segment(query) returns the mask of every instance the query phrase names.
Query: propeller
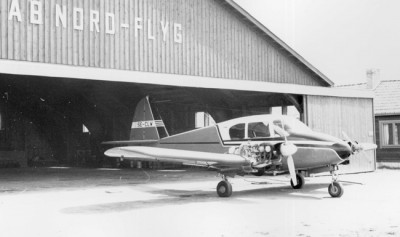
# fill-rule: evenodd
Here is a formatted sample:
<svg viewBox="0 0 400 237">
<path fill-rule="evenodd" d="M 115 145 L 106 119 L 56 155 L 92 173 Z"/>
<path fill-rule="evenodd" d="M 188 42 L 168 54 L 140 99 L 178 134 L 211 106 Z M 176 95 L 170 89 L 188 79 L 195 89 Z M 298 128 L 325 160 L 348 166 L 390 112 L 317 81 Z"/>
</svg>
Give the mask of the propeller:
<svg viewBox="0 0 400 237">
<path fill-rule="evenodd" d="M 286 141 L 284 142 L 286 143 L 282 143 L 280 147 L 280 151 L 283 156 L 287 157 L 287 163 L 290 175 L 294 186 L 298 185 L 297 184 L 297 179 L 296 174 L 295 167 L 292 155 L 296 152 L 297 152 L 297 147 L 293 144 Z"/>
<path fill-rule="evenodd" d="M 372 143 L 358 143 L 359 147 L 360 146 L 363 151 L 370 150 L 372 150 L 377 149 L 377 145 Z"/>
<path fill-rule="evenodd" d="M 289 143 L 287 140 L 286 134 L 284 134 L 285 142 L 281 144 L 280 149 L 280 153 L 285 157 L 287 157 L 287 163 L 289 172 L 294 186 L 298 185 L 297 184 L 297 180 L 295 167 L 292 155 L 296 153 L 297 152 L 297 148 L 293 143 Z M 282 128 L 284 131 L 284 123 L 282 118 L 281 117 Z"/>
<path fill-rule="evenodd" d="M 377 148 L 377 145 L 373 143 L 359 143 L 350 139 L 350 138 L 343 130 L 342 132 L 343 136 L 347 142 L 349 142 L 352 149 L 353 153 L 362 151 L 373 150 Z"/>
</svg>

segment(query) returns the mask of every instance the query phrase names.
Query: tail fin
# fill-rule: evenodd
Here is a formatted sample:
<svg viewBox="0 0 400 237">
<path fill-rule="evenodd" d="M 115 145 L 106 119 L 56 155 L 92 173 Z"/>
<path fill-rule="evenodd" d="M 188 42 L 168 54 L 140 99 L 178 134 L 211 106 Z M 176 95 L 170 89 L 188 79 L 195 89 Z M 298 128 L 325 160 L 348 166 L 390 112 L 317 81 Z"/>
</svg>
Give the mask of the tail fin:
<svg viewBox="0 0 400 237">
<path fill-rule="evenodd" d="M 164 123 L 158 113 L 155 114 L 156 118 L 154 117 L 148 95 L 137 104 L 131 127 L 130 140 L 158 140 L 169 135 L 167 131 Z"/>
</svg>

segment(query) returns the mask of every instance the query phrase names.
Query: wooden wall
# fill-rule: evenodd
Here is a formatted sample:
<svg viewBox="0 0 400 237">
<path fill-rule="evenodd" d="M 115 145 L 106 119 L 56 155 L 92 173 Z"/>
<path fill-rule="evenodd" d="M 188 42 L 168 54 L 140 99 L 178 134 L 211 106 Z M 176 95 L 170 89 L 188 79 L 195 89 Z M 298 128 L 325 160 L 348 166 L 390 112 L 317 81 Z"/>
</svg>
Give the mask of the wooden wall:
<svg viewBox="0 0 400 237">
<path fill-rule="evenodd" d="M 0 58 L 4 59 L 92 67 L 201 76 L 234 79 L 321 86 L 329 85 L 266 36 L 243 19 L 221 0 L 0 0 Z M 105 32 L 112 27 L 106 25 L 107 14 L 114 15 L 115 28 L 112 34 Z M 64 25 L 56 16 L 57 6 L 61 9 L 66 8 L 66 21 Z M 83 23 L 81 30 L 73 24 L 81 26 L 80 17 L 74 18 L 74 8 L 83 12 Z M 136 33 L 135 26 L 136 18 L 140 18 L 142 26 Z M 97 13 L 99 17 L 98 32 L 91 19 L 96 19 Z M 162 28 L 168 22 L 168 33 L 164 35 Z M 20 13 L 20 19 L 17 15 L 16 2 Z M 174 34 L 174 23 L 178 28 Z"/>
<path fill-rule="evenodd" d="M 380 162 L 399 162 L 400 160 L 400 148 L 382 148 L 380 144 L 380 130 L 379 123 L 380 121 L 391 120 L 400 120 L 400 116 L 398 115 L 396 116 L 376 116 L 375 119 L 375 126 L 376 144 L 378 145 L 377 154 L 377 161 Z"/>
<path fill-rule="evenodd" d="M 306 122 L 314 131 L 326 133 L 344 139 L 342 132 L 343 131 L 352 139 L 359 142 L 365 142 L 374 143 L 374 127 L 373 100 L 372 99 L 330 97 L 322 96 L 306 96 L 306 107 L 307 113 L 306 118 Z M 366 151 L 354 156 L 350 158 L 350 165 L 341 167 L 341 172 L 358 172 L 375 170 L 375 151 Z"/>
</svg>

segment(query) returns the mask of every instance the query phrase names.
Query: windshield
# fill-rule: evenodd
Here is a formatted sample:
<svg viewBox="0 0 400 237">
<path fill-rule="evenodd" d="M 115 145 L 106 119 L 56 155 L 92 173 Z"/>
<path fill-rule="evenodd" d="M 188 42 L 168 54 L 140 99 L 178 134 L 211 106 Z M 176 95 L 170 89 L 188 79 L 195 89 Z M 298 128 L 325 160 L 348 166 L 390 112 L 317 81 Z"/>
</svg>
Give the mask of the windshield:
<svg viewBox="0 0 400 237">
<path fill-rule="evenodd" d="M 298 120 L 294 118 L 290 117 L 282 117 L 282 118 L 274 120 L 274 125 L 284 129 L 286 131 L 290 133 L 307 133 L 311 132 L 311 129 L 305 125 L 305 124 Z M 283 122 L 284 128 L 282 125 Z"/>
</svg>

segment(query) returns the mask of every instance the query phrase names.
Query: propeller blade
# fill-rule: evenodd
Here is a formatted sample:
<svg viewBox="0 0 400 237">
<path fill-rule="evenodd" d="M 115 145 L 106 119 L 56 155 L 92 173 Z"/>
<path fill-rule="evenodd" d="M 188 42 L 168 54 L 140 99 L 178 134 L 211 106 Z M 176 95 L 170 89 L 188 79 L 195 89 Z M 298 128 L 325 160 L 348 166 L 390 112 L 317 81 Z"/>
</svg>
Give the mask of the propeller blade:
<svg viewBox="0 0 400 237">
<path fill-rule="evenodd" d="M 297 184 L 297 179 L 296 174 L 295 167 L 294 163 L 293 158 L 292 156 L 288 156 L 287 161 L 289 172 L 294 186 L 298 185 Z"/>
<path fill-rule="evenodd" d="M 372 143 L 360 143 L 358 144 L 363 151 L 370 150 L 372 150 L 377 149 L 377 145 Z"/>
<path fill-rule="evenodd" d="M 345 139 L 346 140 L 353 143 L 352 140 L 353 139 L 349 139 L 351 138 L 343 131 L 342 130 L 342 134 Z"/>
</svg>

